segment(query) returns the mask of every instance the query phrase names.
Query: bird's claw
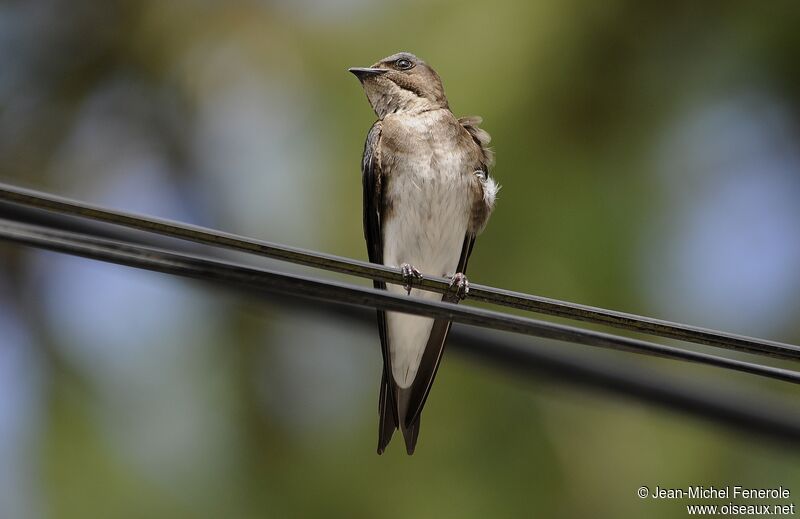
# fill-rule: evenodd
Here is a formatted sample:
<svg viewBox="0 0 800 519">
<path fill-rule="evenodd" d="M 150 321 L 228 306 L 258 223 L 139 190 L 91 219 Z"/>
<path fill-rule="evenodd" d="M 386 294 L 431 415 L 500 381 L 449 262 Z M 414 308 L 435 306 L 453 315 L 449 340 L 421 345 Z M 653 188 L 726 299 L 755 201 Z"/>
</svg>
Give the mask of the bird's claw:
<svg viewBox="0 0 800 519">
<path fill-rule="evenodd" d="M 468 296 L 470 288 L 469 287 L 469 282 L 464 273 L 458 272 L 452 276 L 450 284 L 450 288 L 455 290 L 455 297 L 459 300 L 463 300 Z"/>
<path fill-rule="evenodd" d="M 414 279 L 422 280 L 422 274 L 418 269 L 411 265 L 407 263 L 403 263 L 400 268 L 404 281 L 404 287 L 409 295 L 412 287 L 412 283 Z"/>
</svg>

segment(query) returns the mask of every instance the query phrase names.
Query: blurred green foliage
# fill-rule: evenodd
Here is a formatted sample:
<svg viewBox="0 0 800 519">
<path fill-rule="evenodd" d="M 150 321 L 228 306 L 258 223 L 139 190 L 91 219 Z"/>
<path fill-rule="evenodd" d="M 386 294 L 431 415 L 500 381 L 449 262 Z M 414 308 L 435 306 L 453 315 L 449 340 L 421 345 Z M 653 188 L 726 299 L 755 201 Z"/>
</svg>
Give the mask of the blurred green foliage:
<svg viewBox="0 0 800 519">
<path fill-rule="evenodd" d="M 471 259 L 471 279 L 496 286 L 667 318 L 684 318 L 678 301 L 659 302 L 646 284 L 650 272 L 673 275 L 644 251 L 655 238 L 653 221 L 676 221 L 683 210 L 664 194 L 658 156 L 665 139 L 684 118 L 745 89 L 779 101 L 782 117 L 797 126 L 800 91 L 800 9 L 795 2 L 530 2 L 522 0 L 371 3 L 363 0 L 188 2 L 39 0 L 0 6 L 0 59 L 0 180 L 101 202 L 122 175 L 141 187 L 139 155 L 154 154 L 161 162 L 158 190 L 172 189 L 189 210 L 172 214 L 169 204 L 155 210 L 232 231 L 363 259 L 359 158 L 372 115 L 358 83 L 345 71 L 401 50 L 413 51 L 441 74 L 454 113 L 482 115 L 498 158 L 494 174 L 503 185 L 497 210 Z M 45 274 L 59 259 L 2 244 L 0 252 L 9 297 L 35 346 L 42 396 L 21 467 L 33 474 L 24 515 L 62 517 L 683 517 L 683 502 L 645 502 L 634 495 L 639 486 L 733 485 L 786 487 L 800 493 L 797 453 L 669 413 L 538 381 L 523 382 L 447 355 L 425 411 L 418 454 L 409 459 L 395 443 L 382 458 L 374 454 L 379 361 L 377 334 L 337 330 L 335 324 L 313 334 L 300 316 L 180 282 L 164 291 L 188 291 L 187 301 L 203 300 L 203 312 L 175 318 L 176 331 L 142 340 L 154 360 L 135 369 L 129 384 L 90 354 L 77 354 L 50 311 Z M 644 359 L 640 365 L 754 388 L 753 378 Z M 771 338 L 800 342 L 800 324 L 792 318 L 768 331 Z M 710 308 L 690 320 L 710 327 L 728 324 Z M 139 333 L 147 322 L 134 311 L 118 317 Z M 86 294 L 69 290 L 60 297 L 66 309 L 79 304 Z M 694 191 L 696 179 L 667 173 L 667 180 Z M 340 356 L 353 364 L 326 375 L 327 363 Z M 142 273 L 133 283 L 163 283 L 161 276 Z M 116 355 L 114 336 L 96 349 Z M 796 316 L 800 303 L 795 296 L 784 310 Z M 87 329 L 100 325 L 93 315 L 82 315 Z M 737 333 L 763 333 L 743 322 Z"/>
</svg>

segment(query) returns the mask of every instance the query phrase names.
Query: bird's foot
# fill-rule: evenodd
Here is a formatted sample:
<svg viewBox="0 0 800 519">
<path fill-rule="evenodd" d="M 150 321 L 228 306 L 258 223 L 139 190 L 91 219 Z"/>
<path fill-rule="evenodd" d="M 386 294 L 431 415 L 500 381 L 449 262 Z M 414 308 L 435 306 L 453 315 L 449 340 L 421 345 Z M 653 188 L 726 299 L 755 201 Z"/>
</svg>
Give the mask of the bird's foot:
<svg viewBox="0 0 800 519">
<path fill-rule="evenodd" d="M 418 269 L 411 265 L 407 263 L 403 263 L 400 267 L 404 282 L 404 287 L 409 295 L 412 287 L 412 283 L 414 279 L 418 280 L 422 279 L 422 274 Z"/>
<path fill-rule="evenodd" d="M 469 282 L 465 274 L 458 272 L 452 276 L 450 284 L 450 288 L 455 290 L 455 297 L 459 300 L 463 300 L 468 296 L 470 288 L 469 287 Z"/>
</svg>

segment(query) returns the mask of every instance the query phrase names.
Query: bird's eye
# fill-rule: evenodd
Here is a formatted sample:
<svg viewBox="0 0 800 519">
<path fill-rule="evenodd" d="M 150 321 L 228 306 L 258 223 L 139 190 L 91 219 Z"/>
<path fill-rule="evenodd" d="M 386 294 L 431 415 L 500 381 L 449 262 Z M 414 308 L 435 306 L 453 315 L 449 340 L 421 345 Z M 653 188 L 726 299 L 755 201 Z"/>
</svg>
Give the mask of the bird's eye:
<svg viewBox="0 0 800 519">
<path fill-rule="evenodd" d="M 398 59 L 395 63 L 395 67 L 399 70 L 407 70 L 412 68 L 413 64 L 410 60 L 401 58 L 402 59 Z"/>
</svg>

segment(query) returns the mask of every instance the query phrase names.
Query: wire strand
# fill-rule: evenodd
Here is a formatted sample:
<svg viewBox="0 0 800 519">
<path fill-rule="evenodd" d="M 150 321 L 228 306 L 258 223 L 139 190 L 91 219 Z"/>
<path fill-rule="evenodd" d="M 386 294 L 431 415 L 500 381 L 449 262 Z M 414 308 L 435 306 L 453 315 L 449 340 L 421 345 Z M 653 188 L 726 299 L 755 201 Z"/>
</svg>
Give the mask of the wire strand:
<svg viewBox="0 0 800 519">
<path fill-rule="evenodd" d="M 399 269 L 254 239 L 203 227 L 113 210 L 41 192 L 0 183 L 0 200 L 69 215 L 81 217 L 213 246 L 222 247 L 325 270 L 396 284 L 405 284 L 404 279 Z M 615 311 L 471 283 L 469 299 L 558 317 L 604 325 L 625 330 L 732 350 L 790 360 L 800 360 L 800 347 L 780 342 L 744 336 L 622 312 Z M 423 274 L 423 279 L 414 281 L 414 287 L 445 294 L 451 287 L 448 279 Z"/>
<path fill-rule="evenodd" d="M 447 348 L 473 361 L 477 367 L 498 370 L 505 381 L 515 377 L 530 382 L 540 380 L 587 391 L 602 402 L 600 393 L 680 413 L 686 416 L 724 426 L 728 429 L 756 435 L 760 438 L 800 445 L 800 417 L 792 399 L 753 387 L 744 390 L 738 382 L 721 380 L 717 377 L 696 377 L 673 374 L 619 358 L 587 354 L 583 351 L 556 347 L 534 338 L 521 336 L 503 336 L 491 331 L 457 326 L 451 329 Z M 325 302 L 289 296 L 276 296 L 270 305 L 275 311 L 301 312 L 310 318 L 332 319 L 339 325 L 356 324 L 374 334 L 376 317 L 371 309 L 344 305 L 334 306 Z"/>
<path fill-rule="evenodd" d="M 542 344 L 531 344 L 532 338 L 504 337 L 492 332 L 455 327 L 448 341 L 448 347 L 477 361 L 481 366 L 497 369 L 505 374 L 531 380 L 542 378 L 550 382 L 587 390 L 595 394 L 599 391 L 611 395 L 665 409 L 767 440 L 785 443 L 792 446 L 800 444 L 800 418 L 789 401 L 767 392 L 755 390 L 742 391 L 740 387 L 720 381 L 679 377 L 615 358 L 607 359 Z M 331 305 L 324 301 L 285 295 L 273 295 L 266 303 L 284 311 L 312 314 L 317 313 L 346 325 L 357 324 L 365 329 L 374 329 L 375 323 L 374 313 L 369 309 L 346 305 Z M 127 240 L 128 236 L 116 231 L 109 237 L 117 240 Z M 95 228 L 83 225 L 79 232 L 97 232 Z"/>
<path fill-rule="evenodd" d="M 800 383 L 800 373 L 790 370 L 732 359 L 634 339 L 477 308 L 398 295 L 385 291 L 240 265 L 235 263 L 122 242 L 22 224 L 0 219 L 0 238 L 22 244 L 119 264 L 220 283 L 259 293 L 274 293 L 318 299 L 337 304 L 347 304 L 400 312 L 446 320 L 468 325 L 603 348 L 714 366 L 794 383 Z"/>
</svg>

